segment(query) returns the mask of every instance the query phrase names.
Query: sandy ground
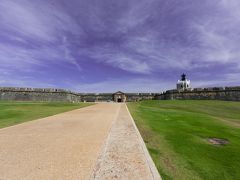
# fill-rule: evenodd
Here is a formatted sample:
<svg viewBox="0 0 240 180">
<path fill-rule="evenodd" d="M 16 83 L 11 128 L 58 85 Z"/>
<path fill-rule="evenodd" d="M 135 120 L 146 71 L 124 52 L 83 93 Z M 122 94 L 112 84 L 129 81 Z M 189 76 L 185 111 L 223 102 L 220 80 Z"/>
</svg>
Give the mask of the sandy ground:
<svg viewBox="0 0 240 180">
<path fill-rule="evenodd" d="M 111 103 L 107 104 L 99 104 L 76 110 L 41 119 L 6 128 L 0 130 L 0 180 L 29 179 L 30 180 L 39 179 L 89 179 L 93 168 L 100 151 L 111 127 L 113 121 L 116 117 L 119 110 L 119 105 Z"/>
<path fill-rule="evenodd" d="M 65 179 L 69 180 L 86 179 L 156 179 L 160 178 L 150 158 L 134 124 L 128 112 L 125 104 L 105 103 L 101 103 L 95 105 L 45 118 L 2 129 L 0 131 L 0 180 L 30 180 L 49 179 L 58 180 Z"/>
</svg>

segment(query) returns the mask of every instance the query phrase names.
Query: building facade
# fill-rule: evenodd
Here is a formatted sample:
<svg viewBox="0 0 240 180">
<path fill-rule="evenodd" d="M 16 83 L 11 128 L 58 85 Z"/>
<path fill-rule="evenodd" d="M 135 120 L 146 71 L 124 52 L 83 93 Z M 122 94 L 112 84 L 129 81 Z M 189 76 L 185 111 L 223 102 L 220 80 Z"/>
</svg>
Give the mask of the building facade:
<svg viewBox="0 0 240 180">
<path fill-rule="evenodd" d="M 190 80 L 187 79 L 185 74 L 182 74 L 181 76 L 181 80 L 178 80 L 177 85 L 177 90 L 180 91 L 190 90 L 191 88 L 190 84 Z"/>
<path fill-rule="evenodd" d="M 121 102 L 126 102 L 126 96 L 123 92 L 119 91 L 113 94 L 113 101 L 116 102 L 120 103 Z"/>
</svg>

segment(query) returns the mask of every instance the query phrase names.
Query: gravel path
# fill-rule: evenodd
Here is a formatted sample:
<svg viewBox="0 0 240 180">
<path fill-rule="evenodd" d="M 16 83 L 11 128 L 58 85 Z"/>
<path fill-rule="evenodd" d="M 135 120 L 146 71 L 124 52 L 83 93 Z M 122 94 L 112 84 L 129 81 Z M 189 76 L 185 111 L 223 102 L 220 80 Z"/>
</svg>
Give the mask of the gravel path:
<svg viewBox="0 0 240 180">
<path fill-rule="evenodd" d="M 74 180 L 81 179 L 161 179 L 148 154 L 140 136 L 133 122 L 125 104 L 105 103 L 100 103 L 95 105 L 72 111 L 41 119 L 6 128 L 0 130 L 0 180 L 19 180 L 60 179 Z"/>
<path fill-rule="evenodd" d="M 127 108 L 126 104 L 121 104 L 121 108 L 118 116 L 114 122 L 111 129 L 109 134 L 98 160 L 90 180 L 98 179 L 96 180 L 120 179 L 125 180 L 129 179 L 136 180 L 160 180 L 161 178 L 148 152 L 141 136 Z"/>
</svg>

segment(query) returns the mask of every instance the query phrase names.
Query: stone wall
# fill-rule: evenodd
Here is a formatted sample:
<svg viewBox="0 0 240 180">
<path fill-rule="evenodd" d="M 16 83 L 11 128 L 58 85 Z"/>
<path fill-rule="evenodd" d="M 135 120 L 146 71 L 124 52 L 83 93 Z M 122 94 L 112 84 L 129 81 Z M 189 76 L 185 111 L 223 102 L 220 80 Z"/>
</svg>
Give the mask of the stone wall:
<svg viewBox="0 0 240 180">
<path fill-rule="evenodd" d="M 113 101 L 113 93 L 76 93 L 66 90 L 62 89 L 38 88 L 14 88 L 2 87 L 4 88 L 0 88 L 0 100 L 7 101 L 39 101 L 60 102 L 102 102 Z M 126 94 L 127 101 L 137 101 L 150 99 L 154 99 L 155 94 L 149 93 L 126 93 L 125 96 Z"/>
<path fill-rule="evenodd" d="M 84 93 L 86 94 L 80 93 L 82 94 L 78 94 L 80 95 L 83 102 L 103 102 L 112 101 L 113 99 L 113 94 L 111 93 Z"/>
<path fill-rule="evenodd" d="M 175 100 L 173 99 L 180 100 L 217 100 L 236 101 L 240 101 L 240 87 L 215 87 L 211 88 L 196 88 L 191 90 L 185 91 L 180 92 L 176 90 L 170 90 L 158 95 L 156 95 L 155 99 L 160 100 Z"/>
<path fill-rule="evenodd" d="M 89 102 L 100 102 L 113 101 L 113 93 L 86 93 L 84 94 L 80 94 L 82 101 Z M 125 93 L 127 103 L 128 102 L 134 101 L 147 100 L 154 99 L 155 95 L 156 94 L 150 93 Z"/>
<path fill-rule="evenodd" d="M 156 94 L 154 93 L 128 93 L 124 94 L 126 95 L 126 101 L 130 102 L 133 101 L 149 100 L 150 100 L 154 99 Z"/>
<path fill-rule="evenodd" d="M 73 93 L 73 92 L 61 89 L 55 89 L 31 88 L 0 88 L 0 100 L 7 101 L 40 101 L 59 102 L 80 102 L 81 100 L 81 96 L 76 93 Z"/>
<path fill-rule="evenodd" d="M 61 102 L 102 102 L 113 101 L 113 93 L 76 93 L 66 90 L 61 89 L 57 89 L 29 88 L 0 88 L 0 100 L 7 101 L 38 101 Z M 128 102 L 134 101 L 149 100 L 155 99 L 158 100 L 172 100 L 174 99 L 179 100 L 183 99 L 190 100 L 221 100 L 236 101 L 240 101 L 240 87 L 215 87 L 213 88 L 196 88 L 191 90 L 185 91 L 180 92 L 176 90 L 170 90 L 159 94 L 155 93 L 125 93 L 127 103 Z"/>
</svg>

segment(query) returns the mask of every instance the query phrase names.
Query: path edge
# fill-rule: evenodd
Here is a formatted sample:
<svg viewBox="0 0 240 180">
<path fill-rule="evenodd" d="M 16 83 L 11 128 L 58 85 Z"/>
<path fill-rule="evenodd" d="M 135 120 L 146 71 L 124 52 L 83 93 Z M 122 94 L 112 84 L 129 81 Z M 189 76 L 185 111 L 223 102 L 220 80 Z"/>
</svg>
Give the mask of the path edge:
<svg viewBox="0 0 240 180">
<path fill-rule="evenodd" d="M 125 105 L 131 120 L 135 129 L 136 130 L 139 141 L 141 143 L 141 147 L 145 157 L 150 170 L 152 174 L 154 180 L 162 180 L 162 179 L 155 165 L 155 164 L 152 159 L 149 153 L 142 137 L 139 131 L 131 114 L 126 103 L 125 104 Z"/>
<path fill-rule="evenodd" d="M 98 154 L 98 156 L 96 160 L 96 161 L 92 167 L 92 172 L 89 178 L 89 180 L 96 180 L 95 176 L 95 172 L 96 173 L 98 169 L 97 168 L 98 162 L 100 162 L 100 167 L 102 163 L 101 160 L 104 156 L 105 152 L 106 152 L 110 137 L 110 133 L 114 124 L 114 122 L 115 124 L 120 112 L 121 106 L 119 106 L 117 110 L 116 114 L 111 124 L 111 127 L 110 127 L 106 137 L 101 146 L 101 148 Z"/>
</svg>

